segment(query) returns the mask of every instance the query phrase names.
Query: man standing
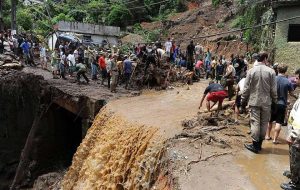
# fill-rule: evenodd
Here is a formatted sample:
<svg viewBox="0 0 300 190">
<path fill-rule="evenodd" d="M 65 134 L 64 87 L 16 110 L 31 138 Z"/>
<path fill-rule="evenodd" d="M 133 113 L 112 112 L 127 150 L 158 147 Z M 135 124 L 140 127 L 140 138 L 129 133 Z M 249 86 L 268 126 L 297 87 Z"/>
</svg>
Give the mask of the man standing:
<svg viewBox="0 0 300 190">
<path fill-rule="evenodd" d="M 118 55 L 113 55 L 111 62 L 111 69 L 110 73 L 111 77 L 111 92 L 116 92 L 117 82 L 118 84 L 118 69 L 116 60 L 117 56 Z"/>
<path fill-rule="evenodd" d="M 206 97 L 207 104 L 206 102 L 207 109 L 210 113 L 210 109 L 217 103 L 218 103 L 217 116 L 219 112 L 222 108 L 222 105 L 223 101 L 227 95 L 226 91 L 224 89 L 220 84 L 216 83 L 213 82 L 215 81 L 210 81 L 209 85 L 205 90 L 201 100 L 200 103 L 199 109 L 201 108 L 204 100 Z M 212 106 L 210 106 L 210 101 L 214 102 Z"/>
<path fill-rule="evenodd" d="M 27 39 L 23 40 L 25 41 L 19 46 L 22 48 L 24 57 L 25 59 L 25 64 L 29 64 L 30 54 L 30 44 L 29 44 Z"/>
<path fill-rule="evenodd" d="M 110 89 L 111 77 L 111 69 L 113 65 L 112 66 L 113 62 L 112 64 L 113 58 L 112 54 L 109 54 L 108 58 L 106 62 L 107 64 L 106 68 L 107 72 L 108 86 L 109 90 Z"/>
<path fill-rule="evenodd" d="M 226 62 L 226 69 L 225 73 L 224 78 L 226 82 L 225 83 L 225 87 L 229 88 L 228 89 L 228 97 L 230 101 L 234 94 L 234 87 L 233 89 L 234 83 L 234 78 L 236 73 L 235 69 L 229 60 L 227 61 Z"/>
<path fill-rule="evenodd" d="M 105 80 L 107 76 L 106 63 L 105 59 L 105 55 L 102 53 L 98 61 L 100 69 L 101 69 L 102 79 L 101 84 L 104 85 L 104 80 Z"/>
<path fill-rule="evenodd" d="M 75 57 L 73 53 L 73 51 L 69 51 L 69 55 L 67 57 L 69 69 L 69 76 L 72 77 L 73 75 L 74 70 L 75 72 L 76 62 Z"/>
<path fill-rule="evenodd" d="M 131 60 L 129 60 L 127 55 L 125 55 L 125 59 L 123 63 L 124 67 L 123 65 L 124 72 L 125 82 L 125 89 L 129 88 L 128 87 L 129 81 L 131 76 L 132 70 L 132 64 Z"/>
<path fill-rule="evenodd" d="M 268 123 L 270 119 L 271 113 L 271 102 L 277 102 L 277 93 L 276 76 L 274 70 L 266 66 L 268 57 L 268 53 L 263 52 L 258 55 L 258 64 L 254 67 L 248 71 L 242 95 L 241 106 L 242 104 L 243 110 L 246 106 L 248 100 L 249 101 L 250 113 L 250 120 L 251 130 L 252 144 L 244 144 L 245 148 L 257 154 L 261 149 L 262 143 L 265 137 L 266 132 Z"/>
<path fill-rule="evenodd" d="M 198 42 L 196 46 L 195 45 L 196 58 L 196 62 L 201 59 L 202 59 L 203 49 L 203 48 Z"/>
<path fill-rule="evenodd" d="M 167 41 L 166 41 L 164 46 L 165 46 L 166 55 L 168 59 L 168 61 L 170 61 L 171 51 L 172 46 L 172 42 L 171 42 L 169 37 Z"/>
<path fill-rule="evenodd" d="M 300 188 L 300 149 L 299 151 L 300 143 L 300 133 L 299 106 L 300 103 L 299 98 L 294 104 L 290 114 L 289 121 L 289 133 L 287 139 L 288 144 L 290 145 L 289 147 L 290 167 L 290 171 L 284 171 L 283 175 L 289 178 L 290 178 L 291 181 L 287 183 L 282 183 L 280 187 L 285 190 L 299 190 Z"/>
<path fill-rule="evenodd" d="M 42 69 L 47 69 L 47 62 L 46 53 L 46 49 L 44 45 L 42 43 L 40 46 L 40 60 Z"/>
<path fill-rule="evenodd" d="M 193 71 L 194 58 L 195 52 L 195 47 L 192 40 L 191 42 L 190 40 L 190 43 L 187 47 L 187 68 L 189 71 Z"/>
<path fill-rule="evenodd" d="M 59 72 L 59 60 L 60 62 L 58 55 L 59 57 L 58 50 L 56 49 L 52 52 L 51 57 L 51 63 L 53 78 L 56 79 L 58 78 Z"/>
<path fill-rule="evenodd" d="M 273 144 L 278 144 L 278 137 L 281 130 L 281 125 L 283 125 L 285 121 L 286 110 L 288 101 L 288 93 L 292 96 L 297 99 L 297 96 L 293 94 L 293 89 L 292 85 L 286 77 L 285 74 L 287 71 L 288 66 L 282 65 L 278 65 L 277 69 L 279 73 L 277 77 L 276 76 L 277 86 L 277 91 L 278 101 L 273 103 L 276 103 L 275 107 L 276 107 L 275 111 L 272 110 L 271 119 L 268 126 L 266 134 L 265 140 L 271 140 L 271 136 L 270 135 L 272 128 L 273 121 L 276 121 L 276 123 L 273 140 Z"/>
</svg>

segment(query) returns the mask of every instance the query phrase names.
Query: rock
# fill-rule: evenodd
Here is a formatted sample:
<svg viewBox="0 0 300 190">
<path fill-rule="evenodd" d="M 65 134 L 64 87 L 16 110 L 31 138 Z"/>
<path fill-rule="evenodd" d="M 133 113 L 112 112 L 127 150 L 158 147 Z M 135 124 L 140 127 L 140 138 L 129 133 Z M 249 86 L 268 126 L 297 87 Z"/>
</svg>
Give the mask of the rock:
<svg viewBox="0 0 300 190">
<path fill-rule="evenodd" d="M 132 92 L 131 93 L 132 96 L 137 96 L 141 95 L 141 91 L 134 91 Z"/>
<path fill-rule="evenodd" d="M 38 177 L 35 181 L 33 187 L 33 189 L 38 190 L 44 190 L 48 189 L 55 190 L 60 190 L 61 188 L 60 186 L 62 178 L 63 178 L 64 172 L 56 173 L 58 172 L 54 172 L 46 174 L 45 174 Z"/>
</svg>

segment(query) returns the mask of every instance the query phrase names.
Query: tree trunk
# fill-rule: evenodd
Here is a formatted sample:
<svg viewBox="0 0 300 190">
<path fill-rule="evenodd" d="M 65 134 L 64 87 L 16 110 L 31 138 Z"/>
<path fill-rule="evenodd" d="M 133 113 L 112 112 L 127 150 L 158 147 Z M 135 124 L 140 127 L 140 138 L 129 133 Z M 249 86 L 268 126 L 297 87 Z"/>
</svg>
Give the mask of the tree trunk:
<svg viewBox="0 0 300 190">
<path fill-rule="evenodd" d="M 11 30 L 17 30 L 16 19 L 16 10 L 17 0 L 11 0 Z"/>
<path fill-rule="evenodd" d="M 3 14 L 3 6 L 4 0 L 0 0 L 0 31 L 1 33 L 4 29 Z"/>
</svg>

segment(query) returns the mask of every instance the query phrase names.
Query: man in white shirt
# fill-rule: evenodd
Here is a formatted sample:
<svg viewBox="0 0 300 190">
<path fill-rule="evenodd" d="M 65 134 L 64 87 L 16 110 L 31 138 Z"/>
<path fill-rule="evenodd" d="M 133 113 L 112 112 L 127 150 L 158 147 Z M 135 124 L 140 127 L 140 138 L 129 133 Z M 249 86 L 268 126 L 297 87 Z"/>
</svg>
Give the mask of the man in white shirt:
<svg viewBox="0 0 300 190">
<path fill-rule="evenodd" d="M 40 44 L 40 61 L 42 69 L 47 69 L 47 64 L 46 53 L 46 49 L 44 45 L 42 44 Z"/>
<path fill-rule="evenodd" d="M 195 45 L 196 58 L 196 62 L 201 59 L 202 59 L 203 49 L 203 48 L 198 42 L 196 46 Z"/>
<path fill-rule="evenodd" d="M 69 55 L 67 57 L 69 68 L 69 76 L 71 77 L 73 76 L 73 72 L 75 71 L 76 66 L 76 62 L 75 57 L 72 51 L 71 51 Z"/>
<path fill-rule="evenodd" d="M 172 43 L 169 37 L 168 39 L 165 43 L 165 49 L 167 57 L 170 58 L 171 53 Z"/>
<path fill-rule="evenodd" d="M 239 82 L 236 87 L 236 92 L 235 109 L 235 123 L 239 124 L 238 123 L 239 118 L 238 120 L 238 118 L 240 113 L 240 111 L 239 111 L 241 107 L 241 96 L 243 92 L 245 83 L 246 75 L 246 73 L 242 73 L 241 78 L 242 78 Z"/>
</svg>

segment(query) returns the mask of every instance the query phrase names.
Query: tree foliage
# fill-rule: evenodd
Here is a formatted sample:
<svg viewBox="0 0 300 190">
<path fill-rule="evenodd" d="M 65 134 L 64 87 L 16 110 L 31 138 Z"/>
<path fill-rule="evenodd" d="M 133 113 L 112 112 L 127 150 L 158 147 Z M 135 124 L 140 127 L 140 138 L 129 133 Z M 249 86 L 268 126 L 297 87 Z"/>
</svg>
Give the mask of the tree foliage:
<svg viewBox="0 0 300 190">
<path fill-rule="evenodd" d="M 130 13 L 128 8 L 123 4 L 116 4 L 111 7 L 111 10 L 107 17 L 107 20 L 108 24 L 113 25 L 115 25 L 123 27 L 127 25 L 128 24 L 128 20 L 132 19 L 132 15 Z"/>
<path fill-rule="evenodd" d="M 23 28 L 25 30 L 31 30 L 33 25 L 33 15 L 28 11 L 30 10 L 22 9 L 20 10 L 18 10 L 17 15 L 17 24 Z"/>
<path fill-rule="evenodd" d="M 21 29 L 26 31 L 31 30 L 41 35 L 45 35 L 52 31 L 53 25 L 62 20 L 84 22 L 95 24 L 104 24 L 124 27 L 145 21 L 151 21 L 165 18 L 169 14 L 173 12 L 183 11 L 186 10 L 186 4 L 188 0 L 172 0 L 164 2 L 161 0 L 68 0 L 60 1 L 48 0 L 43 2 L 43 4 L 38 4 L 26 6 L 20 3 L 18 4 L 17 11 L 17 22 Z M 4 21 L 7 29 L 10 25 L 10 0 L 4 0 Z"/>
</svg>

